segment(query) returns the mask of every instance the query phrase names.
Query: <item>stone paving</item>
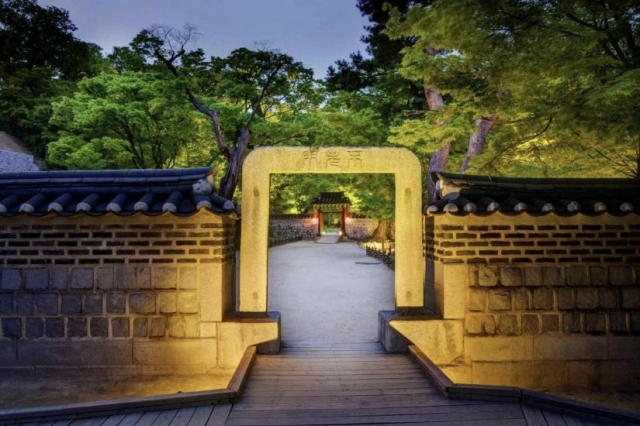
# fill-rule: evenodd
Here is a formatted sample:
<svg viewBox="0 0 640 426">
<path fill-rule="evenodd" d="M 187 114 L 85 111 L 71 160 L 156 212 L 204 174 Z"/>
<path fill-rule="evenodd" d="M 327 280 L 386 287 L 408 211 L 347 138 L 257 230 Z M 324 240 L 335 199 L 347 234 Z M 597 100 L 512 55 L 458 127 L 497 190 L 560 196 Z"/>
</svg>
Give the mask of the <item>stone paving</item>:
<svg viewBox="0 0 640 426">
<path fill-rule="evenodd" d="M 282 312 L 282 339 L 284 343 L 305 341 L 326 342 L 377 342 L 377 320 L 378 310 L 394 310 L 394 272 L 378 261 L 365 255 L 365 250 L 353 242 L 342 242 L 335 244 L 317 244 L 312 241 L 302 241 L 269 249 L 268 310 Z"/>
</svg>

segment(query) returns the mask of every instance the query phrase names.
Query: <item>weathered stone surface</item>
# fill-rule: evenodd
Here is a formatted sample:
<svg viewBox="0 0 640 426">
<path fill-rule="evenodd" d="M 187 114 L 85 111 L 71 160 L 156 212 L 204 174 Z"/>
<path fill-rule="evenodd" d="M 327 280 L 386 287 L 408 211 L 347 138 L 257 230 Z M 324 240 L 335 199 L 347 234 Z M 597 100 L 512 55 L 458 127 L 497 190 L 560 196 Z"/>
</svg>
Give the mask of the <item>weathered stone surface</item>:
<svg viewBox="0 0 640 426">
<path fill-rule="evenodd" d="M 500 268 L 500 281 L 503 286 L 522 286 L 524 283 L 522 269 L 519 267 L 504 267 Z"/>
<path fill-rule="evenodd" d="M 539 335 L 535 337 L 534 344 L 534 354 L 536 359 L 549 360 L 586 360 L 607 359 L 607 337 L 577 335 L 571 337 L 565 336 Z"/>
<path fill-rule="evenodd" d="M 115 269 L 115 284 L 116 288 L 121 289 L 137 289 L 137 273 L 136 268 L 132 267 L 125 266 L 123 267 L 119 267 Z"/>
<path fill-rule="evenodd" d="M 533 359 L 533 336 L 517 336 L 511 337 L 498 336 L 490 338 L 482 337 L 465 337 L 464 346 L 465 357 L 475 361 L 508 361 L 510 362 Z"/>
<path fill-rule="evenodd" d="M 489 310 L 496 311 L 507 310 L 511 310 L 512 307 L 511 292 L 507 290 L 503 290 L 497 291 L 489 291 L 489 300 L 488 304 Z"/>
<path fill-rule="evenodd" d="M 158 289 L 173 289 L 177 288 L 177 273 L 176 268 L 162 267 L 153 268 L 151 273 L 152 277 L 153 288 Z"/>
<path fill-rule="evenodd" d="M 637 360 L 638 354 L 640 354 L 640 336 L 610 336 L 608 339 L 608 359 L 626 359 Z"/>
<path fill-rule="evenodd" d="M 132 345 L 131 340 L 64 340 L 62 341 L 45 341 L 21 342 L 18 348 L 18 358 L 21 363 L 27 365 L 74 366 L 91 365 L 132 365 Z"/>
<path fill-rule="evenodd" d="M 87 317 L 70 317 L 67 321 L 67 337 L 75 337 L 80 338 L 87 337 Z"/>
<path fill-rule="evenodd" d="M 85 310 L 88 315 L 103 315 L 103 294 L 99 293 L 89 294 L 86 297 L 85 306 Z"/>
<path fill-rule="evenodd" d="M 105 317 L 94 317 L 90 319 L 90 329 L 91 337 L 108 337 L 109 332 L 108 331 L 108 319 Z"/>
<path fill-rule="evenodd" d="M 625 334 L 629 332 L 629 328 L 627 324 L 627 314 L 623 312 L 611 312 L 609 315 L 610 331 L 613 333 L 623 333 Z"/>
<path fill-rule="evenodd" d="M 64 314 L 78 314 L 82 312 L 82 294 L 63 294 L 61 298 L 61 312 Z"/>
<path fill-rule="evenodd" d="M 108 290 L 114 288 L 114 269 L 110 267 L 102 267 L 97 269 L 97 285 L 98 289 L 103 290 Z"/>
<path fill-rule="evenodd" d="M 139 340 L 133 342 L 133 359 L 135 364 L 146 365 L 195 365 L 199 364 L 211 367 L 216 367 L 217 349 L 216 339 L 208 339 L 186 340 L 181 340 L 167 341 Z"/>
<path fill-rule="evenodd" d="M 133 337 L 148 337 L 148 318 L 144 317 L 138 317 L 133 319 Z"/>
<path fill-rule="evenodd" d="M 556 332 L 560 332 L 560 316 L 556 314 L 542 314 L 542 333 Z"/>
<path fill-rule="evenodd" d="M 603 313 L 585 313 L 585 320 L 584 324 L 585 332 L 590 333 L 602 333 L 606 332 L 606 315 Z"/>
<path fill-rule="evenodd" d="M 71 275 L 71 289 L 89 289 L 93 288 L 94 282 L 94 270 L 87 268 L 73 268 Z"/>
<path fill-rule="evenodd" d="M 542 284 L 546 286 L 564 286 L 564 281 L 562 268 L 558 267 L 542 267 Z M 570 274 L 569 269 L 571 268 L 567 268 L 567 280 Z"/>
<path fill-rule="evenodd" d="M 45 318 L 45 336 L 49 338 L 63 338 L 65 333 L 64 326 L 64 318 Z"/>
<path fill-rule="evenodd" d="M 179 274 L 179 285 L 180 289 L 196 289 L 198 284 L 197 277 L 197 267 L 181 267 Z"/>
<path fill-rule="evenodd" d="M 542 275 L 540 267 L 525 267 L 525 286 L 540 286 L 542 283 Z"/>
<path fill-rule="evenodd" d="M 130 322 L 128 317 L 117 317 L 111 319 L 112 337 L 117 338 L 128 338 L 130 335 Z"/>
<path fill-rule="evenodd" d="M 156 299 L 154 293 L 134 293 L 129 295 L 129 305 L 131 313 L 156 313 Z"/>
<path fill-rule="evenodd" d="M 633 312 L 629 314 L 629 319 L 630 329 L 632 333 L 640 333 L 640 312 Z"/>
<path fill-rule="evenodd" d="M 166 317 L 154 317 L 150 319 L 149 337 L 164 337 L 166 333 Z"/>
<path fill-rule="evenodd" d="M 630 266 L 613 266 L 609 268 L 609 277 L 611 285 L 634 285 L 633 272 L 633 268 Z"/>
<path fill-rule="evenodd" d="M 618 297 L 619 293 L 617 289 L 599 289 L 599 303 L 601 308 L 608 309 L 616 309 L 618 306 Z"/>
<path fill-rule="evenodd" d="M 0 293 L 0 313 L 5 314 L 9 313 L 9 314 L 14 312 L 14 297 L 12 293 Z"/>
<path fill-rule="evenodd" d="M 483 315 L 475 314 L 477 315 L 468 315 L 465 319 L 465 330 L 467 334 L 482 334 L 484 330 L 483 329 Z"/>
<path fill-rule="evenodd" d="M 557 291 L 557 301 L 558 309 L 563 310 L 575 309 L 574 290 L 570 288 L 559 288 Z"/>
<path fill-rule="evenodd" d="M 0 278 L 0 289 L 5 290 L 20 290 L 22 287 L 22 276 L 20 270 L 16 269 L 3 269 Z"/>
<path fill-rule="evenodd" d="M 51 288 L 54 290 L 67 290 L 69 283 L 69 270 L 66 268 L 52 268 L 50 271 L 51 277 L 50 275 Z"/>
<path fill-rule="evenodd" d="M 538 315 L 532 314 L 523 314 L 522 317 L 522 334 L 536 334 L 540 332 L 540 321 Z"/>
<path fill-rule="evenodd" d="M 533 308 L 537 310 L 552 310 L 554 302 L 553 294 L 553 290 L 549 288 L 542 288 L 533 290 Z"/>
<path fill-rule="evenodd" d="M 622 300 L 621 307 L 627 309 L 640 309 L 640 288 L 623 288 L 622 291 Z"/>
<path fill-rule="evenodd" d="M 469 303 L 468 310 L 474 312 L 482 312 L 486 310 L 487 304 L 487 295 L 486 291 L 478 290 L 469 290 Z"/>
<path fill-rule="evenodd" d="M 195 315 L 184 316 L 184 320 L 185 336 L 187 338 L 196 338 L 200 337 L 200 330 L 198 317 Z"/>
<path fill-rule="evenodd" d="M 39 338 L 43 337 L 44 333 L 44 324 L 42 318 L 27 318 L 26 321 L 25 334 L 27 338 Z"/>
<path fill-rule="evenodd" d="M 161 292 L 157 293 L 157 299 L 159 311 L 161 313 L 177 313 L 177 295 L 175 291 L 167 291 L 165 292 Z"/>
<path fill-rule="evenodd" d="M 138 267 L 137 270 L 137 285 L 139 289 L 152 289 L 151 280 L 151 272 L 150 268 L 146 267 Z"/>
<path fill-rule="evenodd" d="M 42 293 L 37 296 L 37 310 L 39 314 L 50 315 L 58 315 L 58 298 L 57 294 L 51 293 Z"/>
<path fill-rule="evenodd" d="M 24 269 L 25 283 L 25 288 L 28 290 L 46 290 L 49 286 L 49 274 L 47 269 Z M 4 279 L 4 272 L 3 277 Z"/>
<path fill-rule="evenodd" d="M 489 265 L 478 265 L 478 284 L 481 286 L 496 286 L 498 283 L 498 270 L 497 266 Z"/>
<path fill-rule="evenodd" d="M 571 286 L 584 286 L 589 284 L 588 276 L 588 271 L 587 267 L 583 266 L 570 266 L 566 268 L 566 272 L 567 284 Z"/>
<path fill-rule="evenodd" d="M 579 309 L 593 309 L 597 308 L 598 304 L 598 293 L 597 289 L 587 288 L 579 288 L 576 293 L 576 307 Z"/>
<path fill-rule="evenodd" d="M 529 290 L 525 288 L 516 289 L 514 293 L 515 297 L 515 308 L 518 310 L 530 310 L 530 299 L 531 299 Z"/>
<path fill-rule="evenodd" d="M 184 317 L 180 316 L 172 316 L 168 318 L 168 326 L 169 336 L 175 338 L 186 338 L 186 333 Z"/>
<path fill-rule="evenodd" d="M 107 295 L 107 301 L 106 306 L 108 314 L 124 314 L 126 311 L 126 295 L 123 293 L 112 293 Z"/>
<path fill-rule="evenodd" d="M 28 315 L 32 315 L 35 310 L 35 298 L 33 294 L 16 294 L 16 310 L 18 314 Z"/>
<path fill-rule="evenodd" d="M 501 335 L 514 335 L 519 334 L 518 319 L 516 315 L 500 315 L 499 320 L 499 331 Z"/>
<path fill-rule="evenodd" d="M 609 281 L 608 276 L 607 268 L 603 266 L 592 266 L 588 269 L 590 270 L 591 284 L 597 286 L 607 285 Z"/>
<path fill-rule="evenodd" d="M 6 318 L 2 318 L 2 331 L 5 338 L 13 339 L 17 339 L 21 338 L 22 334 L 22 322 L 21 318 L 8 318 L 4 317 Z"/>
<path fill-rule="evenodd" d="M 496 333 L 497 329 L 496 320 L 494 315 L 485 315 L 483 318 L 483 328 L 485 333 L 491 335 Z"/>
<path fill-rule="evenodd" d="M 179 294 L 178 299 L 179 313 L 198 313 L 198 297 L 197 292 L 193 291 L 181 291 Z"/>
<path fill-rule="evenodd" d="M 563 333 L 580 333 L 582 330 L 582 324 L 581 315 L 577 313 L 568 313 L 563 315 Z"/>
<path fill-rule="evenodd" d="M 479 286 L 478 267 L 477 265 L 473 264 L 468 267 L 468 275 L 469 285 L 470 287 L 474 287 Z"/>
</svg>

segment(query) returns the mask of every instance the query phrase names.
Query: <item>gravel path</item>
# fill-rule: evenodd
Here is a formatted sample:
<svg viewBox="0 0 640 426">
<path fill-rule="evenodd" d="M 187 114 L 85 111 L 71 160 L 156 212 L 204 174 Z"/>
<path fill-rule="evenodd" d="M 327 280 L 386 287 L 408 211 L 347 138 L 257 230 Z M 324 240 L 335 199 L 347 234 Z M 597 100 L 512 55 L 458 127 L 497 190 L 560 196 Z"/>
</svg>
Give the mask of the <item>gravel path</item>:
<svg viewBox="0 0 640 426">
<path fill-rule="evenodd" d="M 284 344 L 298 342 L 371 342 L 377 340 L 377 320 L 378 310 L 394 310 L 394 273 L 380 262 L 365 255 L 365 251 L 353 242 L 343 242 L 336 244 L 317 244 L 312 241 L 302 241 L 269 249 L 268 307 L 270 311 L 280 311 L 282 316 L 282 340 Z"/>
</svg>

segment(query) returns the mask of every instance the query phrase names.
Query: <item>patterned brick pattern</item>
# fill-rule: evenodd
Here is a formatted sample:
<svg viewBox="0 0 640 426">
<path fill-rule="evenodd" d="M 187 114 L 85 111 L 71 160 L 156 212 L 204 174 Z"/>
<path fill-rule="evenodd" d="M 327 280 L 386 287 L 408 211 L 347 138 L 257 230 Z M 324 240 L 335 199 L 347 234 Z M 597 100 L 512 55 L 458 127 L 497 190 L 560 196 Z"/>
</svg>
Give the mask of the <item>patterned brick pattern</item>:
<svg viewBox="0 0 640 426">
<path fill-rule="evenodd" d="M 427 224 L 425 238 L 427 258 L 445 263 L 507 263 L 520 264 L 617 263 L 640 264 L 640 224 L 631 220 L 615 224 L 605 223 L 606 217 L 601 223 L 577 224 L 559 222 L 554 224 L 514 224 L 515 220 L 501 222 L 494 216 L 488 217 L 485 224 L 474 224 L 461 222 L 454 224 L 440 224 L 431 216 L 425 218 Z"/>
<path fill-rule="evenodd" d="M 230 262 L 234 259 L 235 221 L 222 220 L 207 213 L 185 218 L 166 216 L 155 218 L 142 216 L 127 218 L 108 216 L 97 218 L 51 218 L 47 220 L 31 217 L 6 219 L 0 226 L 0 339 L 57 339 L 66 338 L 99 339 L 168 338 L 200 338 L 200 280 L 213 273 L 215 264 Z"/>
<path fill-rule="evenodd" d="M 525 334 L 554 333 L 573 334 L 577 333 L 596 334 L 640 334 L 640 266 L 512 266 L 482 265 L 469 266 L 469 279 L 470 285 L 465 326 L 467 335 L 505 335 L 509 336 Z"/>
</svg>

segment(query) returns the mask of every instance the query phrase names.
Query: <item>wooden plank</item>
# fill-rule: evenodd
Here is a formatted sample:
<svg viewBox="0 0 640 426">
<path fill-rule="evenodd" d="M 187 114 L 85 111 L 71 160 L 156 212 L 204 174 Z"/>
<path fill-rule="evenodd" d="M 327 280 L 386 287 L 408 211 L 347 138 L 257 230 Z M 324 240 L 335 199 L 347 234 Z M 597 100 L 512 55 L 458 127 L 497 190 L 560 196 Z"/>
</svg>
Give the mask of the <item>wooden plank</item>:
<svg viewBox="0 0 640 426">
<path fill-rule="evenodd" d="M 384 415 L 427 414 L 438 413 L 442 414 L 454 412 L 472 412 L 499 411 L 507 409 L 517 409 L 519 404 L 484 403 L 468 404 L 458 403 L 453 405 L 441 405 L 417 407 L 367 408 L 360 407 L 353 409 L 334 409 L 312 410 L 305 409 L 295 410 L 240 410 L 235 407 L 228 418 L 245 418 L 249 417 L 267 420 L 268 419 L 282 417 L 308 417 L 310 413 L 319 418 L 328 417 L 348 417 Z"/>
<path fill-rule="evenodd" d="M 71 422 L 73 420 L 58 420 L 53 423 L 53 426 L 68 426 Z"/>
<path fill-rule="evenodd" d="M 206 426 L 225 426 L 230 413 L 233 406 L 233 404 L 219 404 L 214 407 L 212 414 L 206 424 Z"/>
<path fill-rule="evenodd" d="M 122 421 L 125 417 L 125 414 L 117 414 L 119 415 L 114 415 L 108 416 L 104 422 L 101 426 L 120 426 Z"/>
<path fill-rule="evenodd" d="M 448 388 L 455 384 L 415 345 L 411 345 L 408 347 L 410 355 L 411 353 L 421 368 L 426 372 L 428 376 L 434 384 L 444 395 L 448 395 Z"/>
<path fill-rule="evenodd" d="M 424 378 L 416 379 L 392 380 L 385 380 L 374 382 L 355 382 L 333 381 L 329 383 L 300 383 L 264 382 L 249 382 L 243 392 L 252 391 L 290 390 L 307 390 L 354 389 L 352 390 L 361 389 L 379 388 L 392 389 L 429 389 L 439 392 L 433 385 L 433 384 Z"/>
<path fill-rule="evenodd" d="M 289 417 L 271 418 L 268 423 L 271 425 L 297 425 L 301 424 L 312 425 L 316 425 L 331 424 L 336 425 L 359 424 L 368 425 L 382 423 L 405 423 L 428 422 L 446 422 L 452 424 L 457 424 L 464 421 L 499 420 L 512 419 L 521 420 L 524 418 L 522 412 L 518 406 L 511 410 L 476 412 L 461 412 L 418 414 L 345 417 L 341 416 L 335 417 L 316 417 L 313 412 L 309 412 L 308 417 L 299 417 L 293 418 Z M 241 426 L 264 425 L 264 419 L 252 418 L 230 418 L 226 424 L 230 426 Z"/>
<path fill-rule="evenodd" d="M 249 403 L 239 402 L 234 404 L 234 410 L 269 410 L 292 409 L 333 409 L 356 408 L 362 408 L 362 402 L 352 402 L 354 401 L 329 403 L 327 402 L 317 401 L 315 402 L 292 403 L 285 405 L 274 406 L 273 404 L 255 403 L 247 404 Z M 376 408 L 416 407 L 447 405 L 464 405 L 469 403 L 465 401 L 458 401 L 445 398 L 437 399 L 410 400 L 394 401 L 388 401 L 384 400 L 376 403 Z"/>
<path fill-rule="evenodd" d="M 547 410 L 542 410 L 543 413 L 546 421 L 549 426 L 567 426 L 566 423 L 560 414 L 556 412 Z"/>
<path fill-rule="evenodd" d="M 541 410 L 535 407 L 530 406 L 522 403 L 522 410 L 529 426 L 548 426 L 547 422 Z"/>
<path fill-rule="evenodd" d="M 281 398 L 296 397 L 321 397 L 339 395 L 351 396 L 392 395 L 441 395 L 438 391 L 434 389 L 408 388 L 395 389 L 375 388 L 373 389 L 369 388 L 351 389 L 347 388 L 343 389 L 337 388 L 338 389 L 317 390 L 319 389 L 297 390 L 274 390 L 269 394 L 273 397 Z M 266 390 L 250 391 L 246 388 L 242 396 L 248 398 L 262 396 L 266 394 Z"/>
<path fill-rule="evenodd" d="M 152 426 L 169 426 L 171 422 L 174 418 L 176 415 L 178 411 L 178 409 L 174 409 L 170 410 L 165 410 L 161 411 L 155 420 L 152 424 Z"/>
<path fill-rule="evenodd" d="M 94 417 L 92 418 L 88 418 L 75 420 L 70 423 L 69 426 L 99 426 L 103 424 L 107 419 L 107 417 Z"/>
<path fill-rule="evenodd" d="M 135 424 L 135 426 L 151 426 L 159 416 L 160 415 L 160 411 L 151 411 L 149 412 L 145 412 L 139 419 Z"/>
<path fill-rule="evenodd" d="M 118 425 L 119 426 L 134 426 L 140 420 L 144 413 L 140 412 L 136 412 L 138 413 L 131 413 L 124 416 L 124 417 Z"/>
<path fill-rule="evenodd" d="M 179 409 L 176 415 L 172 421 L 171 420 L 170 426 L 187 426 L 189 423 L 195 411 L 195 407 L 185 408 Z"/>
<path fill-rule="evenodd" d="M 227 389 L 235 393 L 236 396 L 240 394 L 243 388 L 248 376 L 248 374 L 255 358 L 257 350 L 256 346 L 249 346 L 245 351 L 238 366 L 227 387 Z"/>
<path fill-rule="evenodd" d="M 203 406 L 197 407 L 189 423 L 189 426 L 203 426 L 206 424 L 212 413 L 215 405 L 209 405 L 207 406 Z"/>
<path fill-rule="evenodd" d="M 562 415 L 562 417 L 565 422 L 567 426 L 584 426 L 584 422 L 579 418 L 574 416 Z"/>
</svg>

